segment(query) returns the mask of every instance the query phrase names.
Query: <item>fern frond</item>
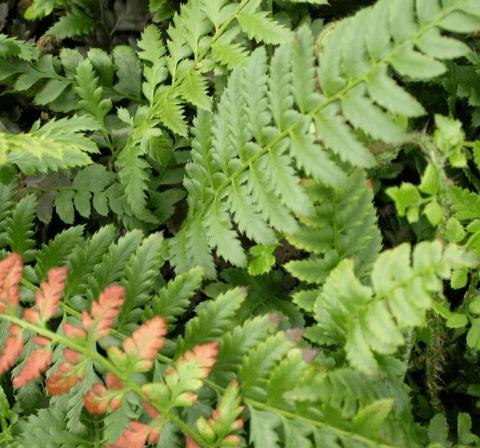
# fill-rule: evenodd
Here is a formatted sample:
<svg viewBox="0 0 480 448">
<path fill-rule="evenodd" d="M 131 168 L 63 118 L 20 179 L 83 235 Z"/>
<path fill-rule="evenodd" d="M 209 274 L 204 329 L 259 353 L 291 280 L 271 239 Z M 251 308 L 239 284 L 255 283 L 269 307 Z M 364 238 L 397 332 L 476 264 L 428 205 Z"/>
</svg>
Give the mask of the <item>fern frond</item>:
<svg viewBox="0 0 480 448">
<path fill-rule="evenodd" d="M 28 195 L 21 199 L 15 207 L 6 224 L 6 238 L 9 246 L 12 252 L 20 253 L 25 259 L 29 261 L 33 258 L 35 251 L 34 252 L 35 243 L 33 239 L 34 233 L 34 222 L 36 214 L 37 204 L 37 198 L 33 195 Z"/>
<path fill-rule="evenodd" d="M 369 187 L 365 176 L 360 170 L 355 170 L 347 178 L 346 182 L 339 188 L 330 188 L 317 184 L 307 186 L 307 190 L 315 206 L 315 212 L 310 217 L 304 217 L 298 231 L 287 236 L 288 241 L 297 248 L 307 252 L 312 255 L 304 259 L 291 261 L 284 266 L 293 275 L 303 281 L 319 285 L 323 284 L 330 271 L 343 259 L 350 258 L 354 260 L 356 273 L 361 278 L 367 274 L 373 262 L 381 249 L 381 237 L 377 222 L 376 213 L 373 203 L 373 195 Z"/>
<path fill-rule="evenodd" d="M 73 251 L 79 244 L 82 239 L 84 230 L 84 226 L 73 226 L 58 234 L 47 244 L 43 246 L 36 256 L 36 262 L 35 271 L 40 281 L 43 280 L 48 271 L 56 266 L 65 265 L 69 259 Z"/>
<path fill-rule="evenodd" d="M 58 39 L 64 39 L 89 34 L 94 30 L 95 24 L 91 17 L 77 10 L 77 11 L 69 13 L 63 16 L 52 26 L 48 30 L 46 34 L 56 37 Z"/>
<path fill-rule="evenodd" d="M 112 108 L 112 104 L 111 100 L 102 98 L 102 88 L 99 86 L 98 79 L 95 75 L 93 67 L 89 59 L 84 59 L 78 66 L 76 70 L 76 75 L 75 79 L 76 83 L 75 91 L 80 99 L 78 107 L 93 115 L 97 120 L 101 128 L 104 128 L 105 124 L 104 123 L 105 117 Z"/>
<path fill-rule="evenodd" d="M 145 316 L 150 317 L 154 315 L 167 316 L 167 321 L 170 326 L 174 326 L 177 318 L 183 314 L 190 304 L 192 298 L 202 283 L 203 278 L 203 274 L 200 268 L 196 268 L 178 276 L 159 291 L 153 300 L 152 304 L 146 307 Z"/>
<path fill-rule="evenodd" d="M 35 46 L 24 41 L 8 36 L 4 34 L 0 34 L 0 58 L 13 57 L 23 60 L 28 61 L 34 60 L 38 58 L 38 52 Z"/>
<path fill-rule="evenodd" d="M 82 244 L 76 247 L 70 258 L 69 265 L 69 274 L 65 294 L 66 300 L 76 295 L 84 294 L 88 284 L 88 274 L 93 272 L 96 265 L 100 263 L 105 254 L 107 253 L 115 238 L 115 229 L 112 225 L 103 227 Z"/>
<path fill-rule="evenodd" d="M 278 24 L 263 11 L 257 11 L 261 2 L 260 0 L 254 0 L 249 2 L 245 8 L 239 13 L 237 19 L 241 28 L 247 35 L 251 39 L 268 44 L 278 44 L 287 41 L 290 37 L 290 31 L 286 28 Z"/>
<path fill-rule="evenodd" d="M 153 233 L 143 241 L 129 261 L 125 268 L 125 274 L 121 281 L 126 290 L 126 294 L 124 304 L 120 315 L 118 328 L 122 331 L 127 328 L 129 323 L 133 323 L 138 320 L 142 313 L 142 307 L 146 304 L 148 296 L 157 279 L 160 277 L 160 269 L 164 262 L 164 241 L 162 235 L 157 233 Z"/>
<path fill-rule="evenodd" d="M 450 276 L 452 270 L 463 265 L 467 266 L 473 261 L 455 246 L 442 247 L 440 242 L 424 242 L 417 245 L 411 254 L 409 245 L 404 244 L 392 250 L 383 252 L 375 261 L 371 276 L 372 287 L 365 286 L 355 277 L 352 260 L 344 260 L 330 273 L 315 303 L 315 317 L 318 322 L 307 335 L 322 345 L 333 345 L 344 344 L 347 359 L 353 367 L 368 374 L 375 374 L 378 370 L 377 356 L 394 354 L 404 342 L 403 330 L 425 324 L 426 311 L 431 309 L 436 294 L 442 291 L 442 280 Z"/>
<path fill-rule="evenodd" d="M 190 203 L 196 202 L 205 204 L 202 210 L 192 210 L 172 247 L 174 262 L 179 273 L 200 263 L 208 275 L 212 275 L 211 263 L 203 256 L 186 263 L 176 249 L 190 244 L 192 228 L 203 227 L 210 247 L 231 263 L 241 266 L 245 264 L 245 257 L 231 225 L 240 211 L 239 204 L 235 213 L 230 203 L 233 196 L 243 189 L 244 202 L 254 204 L 253 208 L 267 225 L 292 234 L 298 229 L 291 212 L 301 216 L 311 213 L 310 202 L 299 185 L 300 180 L 292 165 L 296 166 L 326 185 L 340 185 L 344 178 L 336 159 L 354 166 L 371 167 L 376 160 L 353 131 L 353 127 L 375 138 L 397 143 L 405 140 L 405 134 L 390 116 L 400 112 L 410 118 L 425 112 L 421 105 L 394 80 L 390 72 L 390 66 L 403 76 L 415 79 L 432 78 L 444 72 L 446 66 L 439 60 L 449 56 L 433 55 L 430 47 L 420 47 L 432 30 L 449 29 L 449 21 L 456 17 L 469 29 L 467 13 L 478 15 L 478 6 L 458 0 L 426 13 L 420 3 L 381 0 L 375 5 L 342 22 L 322 38 L 318 69 L 314 65 L 312 33 L 305 27 L 298 32 L 293 43 L 285 44 L 276 51 L 270 65 L 268 95 L 262 90 L 245 88 L 265 76 L 266 56 L 262 49 L 256 50 L 245 65 L 234 70 L 214 116 L 211 149 L 214 170 L 205 185 L 205 178 L 196 178 L 198 163 L 205 165 L 200 154 L 194 154 L 192 165 L 186 169 L 196 185 L 188 179 L 185 185 L 189 188 Z M 245 98 L 254 100 L 257 95 L 261 99 L 262 113 L 248 116 Z M 389 21 L 386 17 L 405 17 L 404 30 L 398 28 L 396 19 Z M 204 238 L 200 238 L 203 247 L 192 251 L 193 255 L 205 252 Z M 379 22 L 383 23 L 378 34 L 369 32 Z M 264 128 L 262 136 L 252 130 Z M 276 210 L 272 204 L 284 204 Z M 312 77 L 316 69 L 319 76 Z M 232 109 L 237 114 L 230 117 Z M 202 201 L 197 195 L 202 192 Z M 206 192 L 210 200 L 205 201 Z"/>
<path fill-rule="evenodd" d="M 94 273 L 88 282 L 88 296 L 91 301 L 100 294 L 107 286 L 120 280 L 127 264 L 138 249 L 143 239 L 143 235 L 141 231 L 137 230 L 132 230 L 120 238 L 114 244 L 110 245 L 108 252 L 104 253 L 100 262 L 94 268 Z"/>
<path fill-rule="evenodd" d="M 91 162 L 90 153 L 98 152 L 95 143 L 83 134 L 87 131 L 92 131 L 98 129 L 98 124 L 86 117 L 77 117 L 73 117 L 50 121 L 41 127 L 37 123 L 28 134 L 7 134 L 0 131 L 0 164 L 12 163 L 18 166 L 20 170 L 26 174 L 30 175 L 36 172 L 43 172 L 87 165 Z"/>
<path fill-rule="evenodd" d="M 4 249 L 8 243 L 7 238 L 7 232 L 9 219 L 14 209 L 15 203 L 16 187 L 16 183 L 10 183 L 6 185 L 0 183 L 0 249 Z"/>
<path fill-rule="evenodd" d="M 177 355 L 183 353 L 196 345 L 210 342 L 226 331 L 231 325 L 237 311 L 242 303 L 245 299 L 245 294 L 240 288 L 236 288 L 218 296 L 215 300 L 199 306 L 197 309 L 197 316 L 190 320 L 185 327 L 184 336 L 178 337 L 177 350 Z"/>
</svg>

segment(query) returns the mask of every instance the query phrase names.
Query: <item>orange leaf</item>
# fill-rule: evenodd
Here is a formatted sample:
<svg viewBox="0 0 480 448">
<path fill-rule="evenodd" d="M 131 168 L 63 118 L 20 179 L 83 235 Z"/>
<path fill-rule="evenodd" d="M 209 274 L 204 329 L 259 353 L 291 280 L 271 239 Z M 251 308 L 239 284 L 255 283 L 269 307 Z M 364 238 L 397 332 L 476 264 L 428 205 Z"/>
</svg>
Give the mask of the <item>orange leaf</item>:
<svg viewBox="0 0 480 448">
<path fill-rule="evenodd" d="M 23 261 L 21 255 L 13 253 L 0 262 L 0 313 L 4 313 L 11 308 L 15 308 L 18 306 L 20 298 L 20 285 L 23 269 Z"/>
<path fill-rule="evenodd" d="M 110 400 L 107 396 L 107 391 L 104 385 L 100 383 L 95 383 L 90 389 L 83 397 L 84 406 L 90 414 L 105 414 L 109 408 Z"/>
<path fill-rule="evenodd" d="M 115 319 L 119 313 L 124 300 L 125 290 L 122 286 L 116 285 L 111 285 L 99 296 L 98 301 L 93 303 L 91 309 L 91 313 L 84 312 L 82 316 L 82 320 L 84 327 L 87 331 L 93 329 L 94 333 L 98 339 L 102 338 L 108 335 Z"/>
<path fill-rule="evenodd" d="M 109 445 L 109 448 L 144 448 L 145 444 L 149 444 L 150 445 L 156 442 L 159 438 L 159 430 L 150 426 L 137 421 L 131 421 L 128 427 L 114 444 Z"/>
<path fill-rule="evenodd" d="M 19 388 L 40 377 L 43 372 L 51 365 L 52 359 L 52 354 L 50 348 L 44 348 L 40 350 L 34 350 L 27 359 L 21 371 L 13 380 L 13 384 L 14 388 Z"/>
<path fill-rule="evenodd" d="M 124 388 L 122 381 L 116 376 L 112 373 L 111 372 L 107 372 L 106 377 L 106 384 L 109 390 L 120 390 Z"/>
<path fill-rule="evenodd" d="M 48 390 L 51 395 L 62 395 L 68 392 L 84 378 L 85 373 L 82 366 L 78 367 L 75 363 L 80 360 L 80 356 L 77 352 L 67 349 L 65 351 L 65 357 L 68 362 L 63 362 L 55 372 L 51 374 L 47 380 L 46 385 Z M 73 363 L 69 362 L 69 360 L 76 361 Z"/>
<path fill-rule="evenodd" d="M 144 407 L 147 413 L 152 419 L 156 419 L 160 414 L 160 412 L 153 406 L 149 403 L 148 402 L 144 402 Z"/>
<path fill-rule="evenodd" d="M 3 351 L 0 355 L 0 374 L 1 374 L 13 367 L 17 361 L 19 357 L 22 352 L 24 345 L 22 334 L 22 329 L 16 325 L 10 325 L 9 330 L 9 335 L 4 345 Z"/>
<path fill-rule="evenodd" d="M 64 332 L 67 337 L 75 339 L 82 338 L 87 335 L 86 334 L 85 330 L 82 328 L 80 328 L 68 323 L 65 323 L 63 329 L 64 327 Z"/>
<path fill-rule="evenodd" d="M 108 372 L 106 375 L 106 382 L 108 389 L 101 383 L 95 383 L 83 397 L 85 407 L 90 414 L 103 414 L 110 410 L 113 411 L 119 408 L 121 405 L 122 394 L 114 393 L 110 393 L 113 391 L 123 390 L 123 383 L 112 373 Z"/>
<path fill-rule="evenodd" d="M 35 298 L 37 307 L 39 312 L 39 316 L 42 321 L 45 322 L 52 318 L 55 314 L 58 308 L 59 303 L 63 293 L 67 276 L 67 268 L 59 268 L 51 269 L 48 273 L 48 279 L 46 282 L 42 282 L 39 289 L 37 290 Z"/>
<path fill-rule="evenodd" d="M 201 371 L 201 377 L 206 378 L 209 374 L 216 361 L 217 353 L 218 355 L 219 343 L 217 342 L 211 342 L 213 343 L 204 344 L 195 346 L 192 350 L 186 353 L 179 361 L 179 363 L 186 362 L 184 363 L 192 362 L 196 364 L 200 367 Z"/>
<path fill-rule="evenodd" d="M 164 344 L 163 336 L 165 336 L 167 332 L 167 327 L 164 320 L 160 317 L 157 316 L 144 323 L 129 337 L 124 340 L 123 344 L 123 348 L 126 354 L 130 356 L 136 356 L 139 360 L 137 363 L 139 371 L 147 371 L 153 366 L 153 361 Z"/>
</svg>

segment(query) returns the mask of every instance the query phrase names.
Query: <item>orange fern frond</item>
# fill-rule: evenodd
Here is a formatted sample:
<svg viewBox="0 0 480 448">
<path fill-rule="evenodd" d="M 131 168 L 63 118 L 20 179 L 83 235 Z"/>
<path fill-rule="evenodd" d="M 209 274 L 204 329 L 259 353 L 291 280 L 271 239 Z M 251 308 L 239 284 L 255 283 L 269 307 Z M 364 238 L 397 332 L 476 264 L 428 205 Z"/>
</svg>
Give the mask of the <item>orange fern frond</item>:
<svg viewBox="0 0 480 448">
<path fill-rule="evenodd" d="M 77 352 L 66 349 L 64 355 L 67 361 L 60 364 L 59 368 L 53 373 L 49 377 L 46 382 L 47 389 L 51 395 L 62 395 L 68 392 L 85 377 L 85 372 L 84 367 L 80 364 L 78 364 L 81 358 Z"/>
<path fill-rule="evenodd" d="M 45 372 L 51 364 L 52 360 L 52 353 L 49 347 L 38 350 L 34 350 L 26 360 L 21 372 L 13 379 L 13 384 L 14 388 L 19 388 L 34 380 L 39 378 L 43 372 Z"/>
<path fill-rule="evenodd" d="M 116 285 L 112 285 L 105 289 L 103 293 L 99 296 L 98 301 L 94 302 L 92 305 L 90 313 L 84 312 L 82 315 L 82 320 L 84 328 L 89 331 L 93 329 L 98 339 L 105 337 L 108 335 L 115 319 L 118 315 L 123 304 L 125 294 L 125 290 L 122 286 Z"/>
<path fill-rule="evenodd" d="M 152 366 L 154 360 L 164 344 L 164 337 L 167 332 L 167 327 L 165 322 L 162 318 L 157 316 L 144 323 L 129 337 L 124 340 L 123 344 L 123 348 L 126 354 L 137 359 L 138 371 L 148 371 Z"/>
<path fill-rule="evenodd" d="M 119 391 L 123 390 L 123 383 L 112 373 L 108 372 L 106 375 L 106 382 L 108 389 L 102 384 L 98 383 L 94 384 L 87 393 L 83 396 L 84 406 L 90 414 L 103 414 L 110 410 L 113 411 L 121 407 L 123 393 L 119 393 Z"/>
<path fill-rule="evenodd" d="M 28 321 L 32 323 L 46 322 L 54 316 L 58 308 L 65 286 L 67 275 L 67 268 L 56 268 L 50 270 L 48 273 L 48 280 L 41 283 L 40 287 L 36 292 L 35 298 L 36 302 L 36 307 L 27 309 L 24 312 L 24 318 Z"/>
<path fill-rule="evenodd" d="M 209 374 L 212 368 L 215 364 L 218 353 L 219 346 L 219 342 L 211 342 L 213 343 L 204 344 L 195 346 L 192 350 L 188 352 L 179 360 L 179 364 L 192 362 L 197 365 L 200 369 L 201 374 L 199 376 L 202 378 L 206 378 Z"/>
<path fill-rule="evenodd" d="M 0 313 L 4 313 L 12 308 L 14 309 L 18 306 L 20 299 L 20 285 L 23 269 L 23 261 L 22 256 L 16 253 L 13 253 L 0 262 Z"/>
<path fill-rule="evenodd" d="M 8 338 L 6 339 L 3 351 L 0 355 L 0 374 L 5 372 L 15 365 L 23 350 L 24 346 L 24 342 L 22 334 L 22 330 L 19 326 L 15 325 L 10 325 Z"/>
</svg>

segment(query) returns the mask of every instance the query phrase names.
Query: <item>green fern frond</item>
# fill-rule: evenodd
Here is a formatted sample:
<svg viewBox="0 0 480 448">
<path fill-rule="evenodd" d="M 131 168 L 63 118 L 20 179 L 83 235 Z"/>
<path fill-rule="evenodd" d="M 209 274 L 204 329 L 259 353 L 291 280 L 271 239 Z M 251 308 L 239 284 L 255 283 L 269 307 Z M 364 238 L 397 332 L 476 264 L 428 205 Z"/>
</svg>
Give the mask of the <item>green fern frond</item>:
<svg viewBox="0 0 480 448">
<path fill-rule="evenodd" d="M 25 260 L 29 261 L 33 259 L 35 253 L 34 249 L 35 245 L 33 238 L 36 212 L 37 208 L 37 198 L 33 195 L 28 195 L 21 199 L 16 205 L 6 223 L 6 240 L 12 252 L 21 253 Z"/>
<path fill-rule="evenodd" d="M 15 204 L 16 188 L 16 183 L 13 182 L 6 185 L 0 182 L 0 249 L 4 249 L 8 242 L 8 225 L 9 219 L 14 209 Z"/>
<path fill-rule="evenodd" d="M 121 237 L 113 244 L 109 247 L 108 252 L 104 253 L 100 262 L 95 267 L 92 275 L 88 282 L 88 297 L 90 301 L 94 301 L 107 286 L 120 280 L 127 264 L 138 249 L 143 239 L 143 235 L 141 231 L 137 230 L 132 230 Z"/>
<path fill-rule="evenodd" d="M 76 247 L 72 254 L 68 265 L 69 269 L 68 281 L 65 291 L 65 299 L 67 303 L 76 295 L 80 295 L 85 293 L 88 286 L 88 275 L 94 271 L 96 265 L 99 264 L 104 256 L 108 251 L 115 239 L 116 233 L 114 226 L 110 225 L 103 227 L 80 245 Z M 86 307 L 83 298 L 81 302 L 81 307 Z"/>
<path fill-rule="evenodd" d="M 151 317 L 155 315 L 165 316 L 170 326 L 174 326 L 177 318 L 183 314 L 191 303 L 192 298 L 201 285 L 203 278 L 203 274 L 200 268 L 196 268 L 178 276 L 159 291 L 153 300 L 152 304 L 147 306 L 145 313 L 145 317 Z"/>
<path fill-rule="evenodd" d="M 307 190 L 315 206 L 315 211 L 312 215 L 301 219 L 302 223 L 297 232 L 287 235 L 288 242 L 297 248 L 312 255 L 304 259 L 291 261 L 284 266 L 291 274 L 303 281 L 321 286 L 331 270 L 343 259 L 350 258 L 354 260 L 356 273 L 361 279 L 368 273 L 370 268 L 381 248 L 381 235 L 378 227 L 372 192 L 369 188 L 365 174 L 358 170 L 354 170 L 347 178 L 345 183 L 339 188 L 330 188 L 317 184 L 307 186 Z"/>
<path fill-rule="evenodd" d="M 87 429 L 79 433 L 70 432 L 66 430 L 65 411 L 60 408 L 53 408 L 49 409 L 42 409 L 36 414 L 29 417 L 27 421 L 21 424 L 21 433 L 20 440 L 23 447 L 32 446 L 38 443 L 39 437 L 46 446 L 50 446 L 56 448 L 65 448 L 73 446 L 84 448 L 91 446 L 93 435 Z"/>
<path fill-rule="evenodd" d="M 105 126 L 104 121 L 106 116 L 112 108 L 112 103 L 110 99 L 102 99 L 102 89 L 95 74 L 93 67 L 89 59 L 85 59 L 77 67 L 75 80 L 76 84 L 75 91 L 80 99 L 78 105 L 79 109 L 84 110 L 95 117 L 102 128 Z"/>
<path fill-rule="evenodd" d="M 52 120 L 40 127 L 39 123 L 35 124 L 30 133 L 17 135 L 0 132 L 0 164 L 11 163 L 17 165 L 21 171 L 28 175 L 38 172 L 43 172 L 87 165 L 92 162 L 89 154 L 98 152 L 97 145 L 83 134 L 87 131 L 92 131 L 98 129 L 98 124 L 87 117 L 75 117 Z"/>
<path fill-rule="evenodd" d="M 82 226 L 74 226 L 65 230 L 57 235 L 39 250 L 36 256 L 36 262 L 35 271 L 39 280 L 42 281 L 46 276 L 48 271 L 54 267 L 66 264 L 75 248 L 79 245 L 83 237 L 84 227 Z"/>
<path fill-rule="evenodd" d="M 184 336 L 179 336 L 177 344 L 177 355 L 180 355 L 189 350 L 196 345 L 210 342 L 224 333 L 232 324 L 234 320 L 236 312 L 245 298 L 246 293 L 239 288 L 235 288 L 220 295 L 214 300 L 204 304 L 200 304 L 197 309 L 197 316 L 193 318 L 186 324 L 185 329 Z"/>
<path fill-rule="evenodd" d="M 350 364 L 361 372 L 374 375 L 379 370 L 377 356 L 396 354 L 397 348 L 405 343 L 403 330 L 424 325 L 427 310 L 431 309 L 435 296 L 442 292 L 442 279 L 449 278 L 453 269 L 470 265 L 473 260 L 464 254 L 455 246 L 442 247 L 441 242 L 422 242 L 411 252 L 409 246 L 405 244 L 381 254 L 374 263 L 371 278 L 372 287 L 365 286 L 355 277 L 352 260 L 343 260 L 329 275 L 315 303 L 315 315 L 317 325 L 308 330 L 307 336 L 321 345 L 344 345 L 346 356 Z"/>
<path fill-rule="evenodd" d="M 159 277 L 161 278 L 160 270 L 164 262 L 164 240 L 162 235 L 158 233 L 154 233 L 145 238 L 125 267 L 125 274 L 120 282 L 126 287 L 126 294 L 122 310 L 120 314 L 118 327 L 120 331 L 124 331 L 129 328 L 129 324 L 138 321 L 143 312 L 142 308 L 146 305 L 147 299 L 152 289 Z"/>
<path fill-rule="evenodd" d="M 390 116 L 400 113 L 408 117 L 415 117 L 424 113 L 423 107 L 396 82 L 390 72 L 390 66 L 401 75 L 422 80 L 437 76 L 445 71 L 445 65 L 438 60 L 468 54 L 465 46 L 452 44 L 459 51 L 438 55 L 424 42 L 430 39 L 444 43 L 439 29 L 453 29 L 452 21 L 465 23 L 465 27 L 455 26 L 465 32 L 475 29 L 466 14 L 479 15 L 479 7 L 461 0 L 427 11 L 419 3 L 382 0 L 341 23 L 322 37 L 318 69 L 314 65 L 312 33 L 305 26 L 298 32 L 294 41 L 279 48 L 272 59 L 268 77 L 265 52 L 257 50 L 243 67 L 234 70 L 214 116 L 210 151 L 214 160 L 213 169 L 207 178 L 195 179 L 198 164 L 205 165 L 200 154 L 195 154 L 187 171 L 194 182 L 186 180 L 190 201 L 204 204 L 202 210 L 190 210 L 190 214 L 172 246 L 174 262 L 179 273 L 200 263 L 209 277 L 214 275 L 212 264 L 204 257 L 183 259 L 178 249 L 195 245 L 193 230 L 202 228 L 211 249 L 231 263 L 241 266 L 247 261 L 233 230 L 229 213 L 233 213 L 233 219 L 241 228 L 240 206 L 231 207 L 232 197 L 240 191 L 246 204 L 253 204 L 255 218 L 282 232 L 294 233 L 298 228 L 292 214 L 304 216 L 312 212 L 311 204 L 300 186 L 299 176 L 294 170 L 294 165 L 326 185 L 339 185 L 344 178 L 336 158 L 354 166 L 369 167 L 375 163 L 375 159 L 350 126 L 378 139 L 398 143 L 404 141 L 405 134 Z M 205 252 L 205 238 L 200 238 L 197 248 L 192 255 Z M 396 19 L 389 21 L 386 17 L 404 17 L 402 26 Z M 376 34 L 370 32 L 380 22 L 382 26 Z M 260 86 L 268 80 L 268 91 Z M 247 114 L 254 104 L 258 105 L 251 114 Z M 261 136 L 255 129 L 264 129 Z M 248 88 L 259 83 L 256 89 Z"/>
<path fill-rule="evenodd" d="M 58 39 L 65 39 L 89 34 L 94 30 L 95 24 L 92 18 L 85 14 L 77 10 L 76 12 L 68 13 L 60 18 L 54 25 L 49 28 L 46 34 L 56 37 Z"/>
<path fill-rule="evenodd" d="M 237 18 L 241 29 L 246 33 L 249 38 L 268 44 L 280 44 L 290 39 L 290 31 L 286 28 L 280 25 L 267 15 L 268 13 L 261 11 L 257 11 L 262 0 L 254 0 L 249 2 L 245 8 L 240 12 Z"/>
<path fill-rule="evenodd" d="M 32 61 L 38 59 L 38 52 L 35 46 L 24 41 L 8 36 L 4 34 L 0 34 L 0 58 L 12 57 L 27 61 Z"/>
</svg>

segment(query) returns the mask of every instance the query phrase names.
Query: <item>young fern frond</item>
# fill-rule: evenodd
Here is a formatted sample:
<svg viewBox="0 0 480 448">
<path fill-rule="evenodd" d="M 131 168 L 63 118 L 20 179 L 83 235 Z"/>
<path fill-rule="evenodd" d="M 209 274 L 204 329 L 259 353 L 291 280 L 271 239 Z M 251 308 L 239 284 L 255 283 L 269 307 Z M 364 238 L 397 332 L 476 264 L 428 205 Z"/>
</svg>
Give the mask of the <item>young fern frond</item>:
<svg viewBox="0 0 480 448">
<path fill-rule="evenodd" d="M 405 141 L 405 132 L 391 119 L 392 114 L 414 117 L 424 114 L 423 106 L 393 79 L 390 69 L 411 79 L 427 80 L 441 74 L 447 69 L 440 60 L 463 56 L 469 52 L 468 47 L 459 41 L 441 35 L 441 29 L 468 32 L 477 28 L 480 6 L 471 1 L 455 0 L 442 4 L 434 0 L 428 9 L 421 2 L 388 0 L 380 0 L 376 4 L 343 21 L 322 39 L 318 68 L 315 63 L 312 33 L 305 25 L 298 31 L 293 42 L 279 47 L 271 61 L 268 75 L 265 51 L 259 48 L 243 66 L 234 70 L 214 116 L 205 118 L 206 112 L 200 112 L 196 122 L 196 145 L 185 185 L 189 193 L 189 216 L 172 244 L 173 257 L 178 273 L 200 264 L 210 278 L 215 275 L 212 259 L 203 255 L 213 251 L 234 265 L 245 266 L 246 257 L 232 226 L 232 220 L 243 233 L 248 225 L 249 237 L 259 243 L 272 242 L 271 228 L 289 234 L 298 229 L 294 215 L 304 216 L 312 212 L 312 205 L 300 185 L 300 178 L 295 168 L 329 186 L 340 185 L 346 178 L 338 159 L 344 163 L 358 167 L 372 167 L 375 163 L 375 158 L 357 136 L 352 127 L 384 142 L 399 143 Z M 445 46 L 445 51 L 439 52 L 438 45 Z M 213 123 L 212 130 L 208 125 L 209 119 Z"/>
</svg>

